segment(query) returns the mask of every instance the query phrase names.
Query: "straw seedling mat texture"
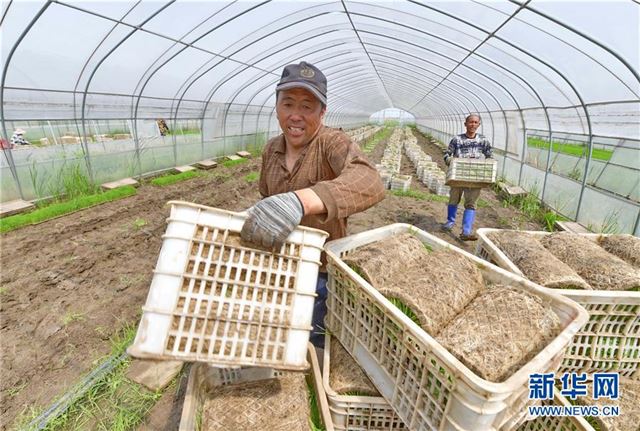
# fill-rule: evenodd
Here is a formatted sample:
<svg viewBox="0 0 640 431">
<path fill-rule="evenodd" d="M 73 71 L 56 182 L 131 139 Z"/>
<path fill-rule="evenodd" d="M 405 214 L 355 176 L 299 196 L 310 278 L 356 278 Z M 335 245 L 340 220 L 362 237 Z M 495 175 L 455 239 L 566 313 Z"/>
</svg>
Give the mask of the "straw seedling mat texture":
<svg viewBox="0 0 640 431">
<path fill-rule="evenodd" d="M 640 271 L 621 259 L 609 253 L 592 241 L 582 235 L 566 232 L 559 232 L 544 237 L 541 242 L 551 253 L 574 269 L 592 288 L 600 290 L 628 290 L 640 287 Z"/>
<path fill-rule="evenodd" d="M 439 249 L 435 251 L 429 251 L 420 240 L 409 234 L 402 234 L 369 244 L 357 249 L 345 257 L 345 262 L 366 278 L 379 292 L 388 298 L 396 298 L 410 308 L 418 318 L 419 325 L 434 337 L 450 321 L 484 288 L 482 274 L 472 261 L 460 254 L 446 249 Z"/>
<path fill-rule="evenodd" d="M 597 405 L 601 406 L 610 405 L 618 405 L 620 409 L 620 415 L 616 417 L 598 417 L 598 420 L 606 427 L 606 431 L 640 431 L 640 381 L 626 378 L 620 378 L 619 383 L 619 396 L 618 400 L 611 400 L 607 398 L 600 398 L 597 400 L 592 400 L 590 392 L 586 398 L 581 398 L 580 403 L 587 405 Z"/>
<path fill-rule="evenodd" d="M 310 411 L 306 385 L 304 374 L 291 372 L 272 380 L 266 380 L 214 388 L 205 402 L 202 411 L 202 431 L 248 431 L 252 430 L 279 431 L 310 431 Z"/>
<path fill-rule="evenodd" d="M 540 297 L 507 286 L 493 285 L 482 292 L 436 337 L 439 342 L 470 369 L 484 379 L 494 382 L 502 382 L 535 356 L 540 351 L 560 332 L 560 319 Z"/>
<path fill-rule="evenodd" d="M 637 269 L 640 269 L 640 238 L 627 234 L 617 234 L 615 235 L 601 236 L 599 240 L 600 245 L 608 252 L 626 261 Z"/>
<path fill-rule="evenodd" d="M 338 394 L 353 394 L 380 397 L 379 393 L 361 368 L 349 354 L 335 337 L 330 337 L 330 348 L 329 386 Z"/>
<path fill-rule="evenodd" d="M 549 288 L 584 289 L 591 289 L 587 282 L 570 267 L 561 261 L 543 246 L 537 238 L 525 232 L 511 231 L 488 232 L 489 239 L 494 242 L 521 271 L 527 278 L 536 283 Z"/>
</svg>

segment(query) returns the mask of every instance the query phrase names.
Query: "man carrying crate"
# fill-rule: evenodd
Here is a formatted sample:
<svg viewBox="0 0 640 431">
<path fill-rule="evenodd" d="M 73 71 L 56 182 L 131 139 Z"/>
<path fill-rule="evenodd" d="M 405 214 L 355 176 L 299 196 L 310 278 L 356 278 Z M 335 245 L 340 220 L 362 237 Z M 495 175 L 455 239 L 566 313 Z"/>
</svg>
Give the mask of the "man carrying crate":
<svg viewBox="0 0 640 431">
<path fill-rule="evenodd" d="M 346 237 L 348 216 L 365 210 L 384 199 L 385 191 L 378 173 L 350 137 L 340 130 L 323 126 L 323 120 L 326 110 L 327 81 L 323 73 L 316 67 L 306 62 L 286 66 L 276 87 L 276 114 L 283 133 L 268 142 L 263 150 L 259 189 L 263 199 L 247 210 L 248 216 L 240 235 L 244 240 L 269 249 L 279 249 L 293 230 L 299 225 L 320 229 L 329 233 L 328 241 Z M 323 347 L 327 273 L 325 271 L 326 259 L 323 253 L 321 266 L 316 289 L 317 297 L 314 305 L 312 343 L 318 347 Z"/>
<path fill-rule="evenodd" d="M 457 136 L 453 137 L 444 156 L 445 164 L 450 165 L 452 158 L 492 158 L 492 153 L 491 144 L 483 135 L 476 133 L 481 123 L 480 115 L 474 114 L 470 114 L 465 119 L 465 123 L 466 132 Z M 454 185 L 450 189 L 450 196 L 447 211 L 447 222 L 441 226 L 444 231 L 451 231 L 455 223 L 458 205 L 463 195 L 465 209 L 463 214 L 462 229 L 460 239 L 464 241 L 474 241 L 478 239 L 473 231 L 473 227 L 476 210 L 476 202 L 480 194 L 481 188 L 455 187 Z"/>
</svg>

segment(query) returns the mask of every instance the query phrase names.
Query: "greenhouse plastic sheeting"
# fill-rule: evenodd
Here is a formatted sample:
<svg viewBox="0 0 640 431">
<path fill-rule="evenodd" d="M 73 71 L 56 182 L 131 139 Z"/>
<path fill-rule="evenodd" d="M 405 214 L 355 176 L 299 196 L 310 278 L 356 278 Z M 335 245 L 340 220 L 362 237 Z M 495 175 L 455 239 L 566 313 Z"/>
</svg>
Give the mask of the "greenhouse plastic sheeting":
<svg viewBox="0 0 640 431">
<path fill-rule="evenodd" d="M 7 145 L 0 160 L 1 202 L 16 199 L 36 200 L 60 191 L 54 180 L 70 169 L 78 170 L 95 182 L 142 176 L 206 158 L 216 158 L 243 149 L 259 151 L 269 138 L 280 133 L 275 111 L 275 87 L 284 65 L 305 60 L 318 66 L 328 77 L 328 107 L 325 124 L 348 129 L 367 124 L 374 113 L 391 108 L 412 114 L 418 128 L 444 143 L 463 130 L 464 117 L 473 112 L 482 115 L 481 131 L 493 143 L 501 177 L 540 196 L 549 207 L 596 230 L 613 229 L 640 235 L 640 144 L 639 5 L 632 1 L 603 2 L 495 1 L 343 1 L 141 1 L 100 2 L 90 1 L 17 1 L 1 3 L 2 75 L 0 93 L 1 132 L 6 140 L 20 127 L 33 145 L 10 149 Z M 169 132 L 161 133 L 161 122 Z"/>
</svg>

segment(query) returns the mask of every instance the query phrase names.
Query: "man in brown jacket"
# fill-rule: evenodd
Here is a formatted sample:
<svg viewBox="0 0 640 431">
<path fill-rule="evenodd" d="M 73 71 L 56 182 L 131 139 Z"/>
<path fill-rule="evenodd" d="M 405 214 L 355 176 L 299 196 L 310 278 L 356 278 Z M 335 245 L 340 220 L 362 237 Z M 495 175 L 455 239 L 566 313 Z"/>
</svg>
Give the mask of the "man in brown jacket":
<svg viewBox="0 0 640 431">
<path fill-rule="evenodd" d="M 263 199 L 248 209 L 248 216 L 241 233 L 242 239 L 265 247 L 279 249 L 293 229 L 299 225 L 320 229 L 329 232 L 329 241 L 346 236 L 348 216 L 365 210 L 384 199 L 384 187 L 377 172 L 350 137 L 341 131 L 323 126 L 323 120 L 326 110 L 327 81 L 323 73 L 313 65 L 302 62 L 298 64 L 286 65 L 276 89 L 276 114 L 283 133 L 268 142 L 262 154 L 262 165 L 259 187 Z M 323 270 L 326 262 L 324 257 L 316 288 L 317 295 L 313 315 L 314 331 L 310 339 L 318 348 L 323 346 L 323 319 L 326 312 L 326 290 L 327 274 Z"/>
</svg>

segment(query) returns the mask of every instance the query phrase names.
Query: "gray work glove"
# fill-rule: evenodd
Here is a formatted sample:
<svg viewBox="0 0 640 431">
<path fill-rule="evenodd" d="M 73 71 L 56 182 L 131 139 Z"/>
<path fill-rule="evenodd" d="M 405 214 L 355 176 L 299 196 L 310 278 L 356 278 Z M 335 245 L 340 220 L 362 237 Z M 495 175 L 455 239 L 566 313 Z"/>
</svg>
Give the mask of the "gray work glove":
<svg viewBox="0 0 640 431">
<path fill-rule="evenodd" d="M 248 216 L 241 231 L 241 238 L 246 241 L 257 245 L 269 250 L 274 249 L 279 250 L 289 235 L 299 224 L 304 214 L 304 210 L 301 201 L 294 192 L 289 192 L 271 196 L 263 199 L 247 210 Z"/>
</svg>

